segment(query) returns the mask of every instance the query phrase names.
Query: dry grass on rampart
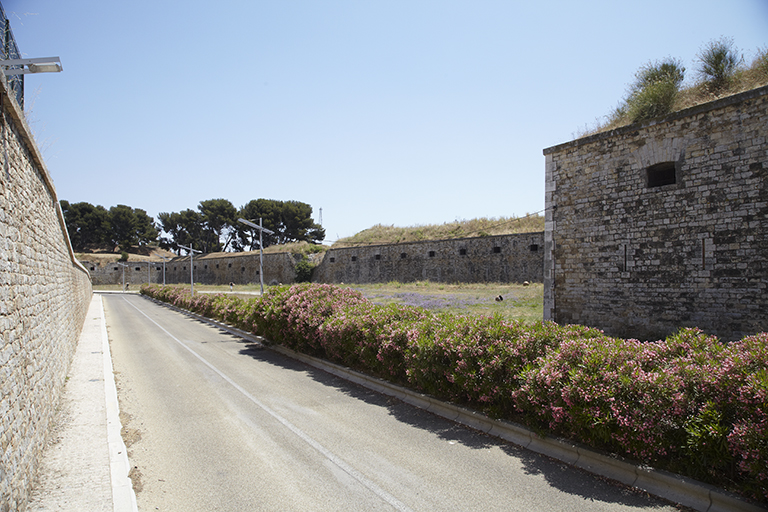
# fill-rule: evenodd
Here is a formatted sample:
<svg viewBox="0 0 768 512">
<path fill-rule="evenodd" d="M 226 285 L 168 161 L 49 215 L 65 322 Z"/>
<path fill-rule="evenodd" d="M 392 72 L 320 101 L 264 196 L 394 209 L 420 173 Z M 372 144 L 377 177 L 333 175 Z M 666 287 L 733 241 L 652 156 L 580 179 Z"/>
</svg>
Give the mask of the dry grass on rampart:
<svg viewBox="0 0 768 512">
<path fill-rule="evenodd" d="M 678 111 L 768 85 L 768 49 L 763 49 L 758 51 L 757 55 L 749 66 L 738 70 L 728 83 L 727 87 L 716 92 L 712 91 L 707 83 L 700 81 L 682 89 L 678 92 L 672 108 L 672 112 Z M 625 116 L 618 116 L 615 111 L 613 115 L 605 116 L 605 122 L 597 120 L 594 126 L 587 126 L 575 133 L 575 137 L 579 138 L 615 129 L 631 124 L 631 120 Z"/>
<path fill-rule="evenodd" d="M 103 264 L 115 262 L 119 261 L 121 257 L 121 253 L 117 252 L 108 252 L 81 253 L 76 253 L 76 256 L 79 261 L 86 261 Z M 172 258 L 176 256 L 174 253 L 158 248 L 151 248 L 149 255 L 132 253 L 128 254 L 128 262 L 143 261 L 162 261 L 161 256 L 168 258 Z"/>
<path fill-rule="evenodd" d="M 533 214 L 522 217 L 481 218 L 434 225 L 421 225 L 409 227 L 403 227 L 387 226 L 379 224 L 360 232 L 353 236 L 340 239 L 334 243 L 334 247 L 341 247 L 359 245 L 379 245 L 414 242 L 429 240 L 441 240 L 485 236 L 512 234 L 544 231 L 544 216 Z"/>
</svg>

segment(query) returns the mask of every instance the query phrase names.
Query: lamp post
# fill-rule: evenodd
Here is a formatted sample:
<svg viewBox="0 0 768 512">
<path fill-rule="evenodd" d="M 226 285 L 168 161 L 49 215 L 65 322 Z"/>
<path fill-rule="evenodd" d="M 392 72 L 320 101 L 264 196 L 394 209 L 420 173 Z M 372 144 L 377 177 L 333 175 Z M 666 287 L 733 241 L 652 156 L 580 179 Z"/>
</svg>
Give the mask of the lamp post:
<svg viewBox="0 0 768 512">
<path fill-rule="evenodd" d="M 245 219 L 239 217 L 238 221 L 251 227 L 259 230 L 259 239 L 260 261 L 260 270 L 259 268 L 261 296 L 263 296 L 264 287 L 263 284 L 263 256 L 262 233 L 265 232 L 268 234 L 274 234 L 274 232 L 262 227 L 262 219 L 260 216 L 259 221 L 259 225 Z"/>
<path fill-rule="evenodd" d="M 178 246 L 181 248 L 189 251 L 190 259 L 190 263 L 191 285 L 191 294 L 194 295 L 194 274 L 193 255 L 196 251 L 196 253 L 202 253 L 202 251 L 192 249 L 192 244 L 188 247 L 181 245 Z"/>
<path fill-rule="evenodd" d="M 125 268 L 129 265 L 118 262 L 118 266 L 119 264 L 122 268 L 123 266 L 122 275 L 122 291 L 125 291 Z"/>
<path fill-rule="evenodd" d="M 165 269 L 166 271 L 166 261 L 168 261 L 170 259 L 162 256 L 159 257 L 163 259 L 163 286 L 167 285 L 166 284 Z"/>
</svg>

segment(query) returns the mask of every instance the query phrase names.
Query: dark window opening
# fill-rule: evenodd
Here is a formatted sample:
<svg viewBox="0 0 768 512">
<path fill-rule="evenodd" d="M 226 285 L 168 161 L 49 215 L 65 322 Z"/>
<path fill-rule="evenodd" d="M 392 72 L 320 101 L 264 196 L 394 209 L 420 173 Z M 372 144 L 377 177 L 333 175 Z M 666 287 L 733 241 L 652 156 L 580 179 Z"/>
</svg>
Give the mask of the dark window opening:
<svg viewBox="0 0 768 512">
<path fill-rule="evenodd" d="M 462 249 L 459 250 L 459 254 L 463 256 L 467 254 L 467 250 L 462 248 Z"/>
<path fill-rule="evenodd" d="M 537 244 L 531 244 L 530 247 L 530 251 L 533 252 L 537 252 L 539 248 L 539 245 Z"/>
<path fill-rule="evenodd" d="M 653 188 L 676 183 L 675 162 L 665 162 L 663 163 L 656 164 L 647 168 L 647 184 L 648 188 Z"/>
<path fill-rule="evenodd" d="M 331 257 L 330 259 L 330 263 L 334 263 L 335 261 L 335 257 Z"/>
<path fill-rule="evenodd" d="M 208 264 L 204 265 L 204 269 L 208 269 L 208 265 L 206 265 Z"/>
<path fill-rule="evenodd" d="M 407 257 L 406 253 L 401 253 L 400 256 L 401 259 L 405 259 Z"/>
<path fill-rule="evenodd" d="M 377 254 L 374 256 L 375 260 L 379 260 L 381 259 L 381 255 L 379 254 Z"/>
<path fill-rule="evenodd" d="M 497 254 L 501 253 L 501 247 L 493 247 L 493 253 Z"/>
<path fill-rule="evenodd" d="M 230 262 L 228 265 L 228 268 L 231 268 L 232 264 Z"/>
<path fill-rule="evenodd" d="M 429 251 L 428 255 L 430 258 L 435 257 L 435 251 Z"/>
<path fill-rule="evenodd" d="M 95 270 L 95 267 L 91 266 L 93 267 L 90 267 L 90 270 L 93 271 Z"/>
<path fill-rule="evenodd" d="M 118 267 L 114 267 L 114 270 L 117 271 L 118 269 Z"/>
<path fill-rule="evenodd" d="M 218 269 L 219 268 L 219 264 L 216 264 L 216 268 Z"/>
<path fill-rule="evenodd" d="M 184 272 L 186 270 L 186 266 L 184 266 L 183 268 Z"/>
<path fill-rule="evenodd" d="M 351 259 L 352 263 L 353 262 L 357 261 L 357 256 L 352 256 Z"/>
<path fill-rule="evenodd" d="M 162 268 L 163 267 L 156 267 L 156 270 L 160 271 Z"/>
<path fill-rule="evenodd" d="M 241 272 L 244 272 L 245 271 L 245 267 L 241 267 Z"/>
<path fill-rule="evenodd" d="M 139 267 L 135 267 L 136 272 L 137 271 L 139 271 L 142 269 Z"/>
<path fill-rule="evenodd" d="M 174 271 L 178 270 L 177 269 L 176 265 L 175 267 L 174 265 Z"/>
<path fill-rule="evenodd" d="M 260 275 L 260 271 L 258 270 L 256 270 L 256 275 Z"/>
</svg>

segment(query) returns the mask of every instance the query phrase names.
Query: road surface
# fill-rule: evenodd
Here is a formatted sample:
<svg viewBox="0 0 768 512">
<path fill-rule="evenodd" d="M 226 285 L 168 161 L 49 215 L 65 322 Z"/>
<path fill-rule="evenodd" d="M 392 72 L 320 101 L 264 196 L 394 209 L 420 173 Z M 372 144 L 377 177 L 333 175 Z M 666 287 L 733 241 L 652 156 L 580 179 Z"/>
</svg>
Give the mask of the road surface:
<svg viewBox="0 0 768 512">
<path fill-rule="evenodd" d="M 404 403 L 350 383 L 155 304 L 139 295 L 104 295 L 106 317 L 126 442 L 140 511 L 442 511 L 573 511 L 678 510 L 670 504 L 461 426 Z"/>
</svg>

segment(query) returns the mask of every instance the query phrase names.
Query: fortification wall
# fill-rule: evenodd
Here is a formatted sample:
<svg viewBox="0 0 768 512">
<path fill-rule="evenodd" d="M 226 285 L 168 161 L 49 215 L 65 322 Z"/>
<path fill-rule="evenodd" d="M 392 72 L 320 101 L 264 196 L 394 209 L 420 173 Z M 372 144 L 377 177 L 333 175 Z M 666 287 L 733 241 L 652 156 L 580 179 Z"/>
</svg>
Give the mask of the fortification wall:
<svg viewBox="0 0 768 512">
<path fill-rule="evenodd" d="M 544 232 L 519 234 L 456 239 L 346 248 L 334 248 L 327 251 L 322 261 L 314 270 L 313 281 L 325 283 L 371 283 L 395 281 L 408 282 L 423 280 L 438 282 L 542 282 Z"/>
<path fill-rule="evenodd" d="M 427 280 L 438 282 L 542 282 L 544 232 L 531 233 L 348 248 L 331 248 L 323 255 L 313 255 L 309 258 L 320 260 L 313 274 L 312 281 L 326 283 L 367 283 L 397 281 L 404 282 Z M 193 258 L 195 282 L 205 284 L 246 284 L 260 282 L 259 253 L 255 252 L 202 254 Z M 101 263 L 84 260 L 83 264 L 89 269 L 95 285 L 118 285 L 124 282 L 132 286 L 163 282 L 163 262 L 151 262 L 148 273 L 147 262 Z M 287 284 L 295 282 L 298 256 L 287 252 L 263 254 L 264 284 Z M 190 283 L 190 257 L 184 256 L 165 262 L 165 283 L 170 284 Z"/>
<path fill-rule="evenodd" d="M 205 284 L 226 284 L 232 282 L 239 284 L 260 283 L 260 259 L 258 251 L 238 253 L 216 253 L 195 255 L 193 259 L 195 282 Z M 120 285 L 124 282 L 132 286 L 138 286 L 149 282 L 163 284 L 163 262 L 150 262 L 148 271 L 148 262 L 107 263 L 83 260 L 82 262 L 90 271 L 94 285 Z M 267 253 L 263 255 L 264 284 L 294 283 L 296 258 L 292 254 L 287 253 Z M 184 255 L 165 262 L 165 280 L 166 284 L 190 283 L 190 258 Z"/>
<path fill-rule="evenodd" d="M 560 323 L 577 323 L 598 327 L 613 335 L 646 338 L 661 337 L 681 326 L 695 326 L 726 339 L 736 339 L 748 334 L 768 330 L 768 145 L 768 88 L 764 87 L 673 114 L 663 119 L 625 127 L 543 150 L 546 158 L 546 227 L 544 281 L 544 317 Z"/>
<path fill-rule="evenodd" d="M 53 184 L 21 111 L 9 96 L 5 79 L 0 72 L 0 152 L 2 164 L 0 171 L 0 331 L 2 335 L 0 348 L 0 511 L 19 510 L 25 508 L 46 438 L 75 349 L 91 297 L 91 283 L 87 272 L 74 257 Z"/>
</svg>

